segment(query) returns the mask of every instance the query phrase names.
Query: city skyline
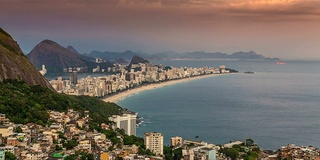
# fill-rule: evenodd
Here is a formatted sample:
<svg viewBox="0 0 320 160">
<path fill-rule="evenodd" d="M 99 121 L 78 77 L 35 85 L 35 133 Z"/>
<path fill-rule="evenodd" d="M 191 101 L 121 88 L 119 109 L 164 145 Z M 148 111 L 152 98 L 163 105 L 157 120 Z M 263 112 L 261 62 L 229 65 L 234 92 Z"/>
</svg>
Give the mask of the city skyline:
<svg viewBox="0 0 320 160">
<path fill-rule="evenodd" d="M 50 39 L 64 46 L 72 45 L 81 53 L 88 53 L 94 50 L 103 51 L 122 51 L 129 50 L 153 53 L 169 51 L 183 52 L 192 51 L 219 52 L 232 53 L 238 51 L 248 51 L 252 50 L 268 57 L 278 57 L 284 59 L 320 59 L 320 48 L 317 44 L 320 39 L 320 33 L 317 32 L 320 25 L 320 2 L 313 0 L 187 0 L 114 0 L 104 1 L 96 0 L 88 2 L 84 1 L 60 0 L 56 1 L 23 0 L 17 1 L 3 0 L 0 9 L 0 20 L 4 29 L 8 31 L 19 44 L 23 51 L 27 54 L 40 42 L 45 39 Z"/>
</svg>

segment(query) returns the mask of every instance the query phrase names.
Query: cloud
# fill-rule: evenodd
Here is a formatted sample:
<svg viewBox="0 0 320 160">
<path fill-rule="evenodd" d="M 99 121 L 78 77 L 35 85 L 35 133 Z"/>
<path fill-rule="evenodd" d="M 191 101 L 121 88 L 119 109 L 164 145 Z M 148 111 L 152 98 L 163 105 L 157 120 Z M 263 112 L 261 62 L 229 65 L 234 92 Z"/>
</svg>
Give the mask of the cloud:
<svg viewBox="0 0 320 160">
<path fill-rule="evenodd" d="M 263 0 L 258 0 L 254 1 L 250 1 L 235 3 L 230 3 L 228 8 L 227 11 L 228 13 L 232 13 L 232 15 L 243 16 L 251 16 L 265 18 L 272 18 L 276 19 L 280 18 L 282 19 L 286 18 L 290 19 L 294 18 L 299 19 L 309 19 L 310 17 L 315 18 L 320 18 L 320 2 L 316 1 L 306 0 L 267 0 L 269 1 Z"/>
<path fill-rule="evenodd" d="M 213 17 L 224 16 L 221 18 L 242 18 L 245 20 L 271 20 L 277 21 L 278 20 L 286 20 L 291 21 L 295 19 L 298 20 L 308 20 L 316 18 L 320 18 L 320 2 L 316 0 L 227 0 L 221 1 L 223 0 L 123 0 L 120 6 L 125 7 L 130 7 L 138 9 L 150 9 L 148 10 L 156 9 L 166 11 L 171 10 L 171 13 L 182 14 L 177 12 L 183 11 L 187 14 L 193 17 L 200 15 L 212 15 Z M 200 19 L 203 17 L 199 17 Z"/>
</svg>

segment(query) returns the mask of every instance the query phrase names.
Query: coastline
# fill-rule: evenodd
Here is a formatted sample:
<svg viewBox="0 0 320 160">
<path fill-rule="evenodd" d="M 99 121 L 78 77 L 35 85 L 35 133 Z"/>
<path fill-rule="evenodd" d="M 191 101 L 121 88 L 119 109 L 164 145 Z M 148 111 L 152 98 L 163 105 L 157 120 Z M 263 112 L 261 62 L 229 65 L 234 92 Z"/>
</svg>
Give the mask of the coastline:
<svg viewBox="0 0 320 160">
<path fill-rule="evenodd" d="M 118 101 L 128 97 L 133 94 L 149 90 L 160 88 L 166 86 L 173 85 L 179 83 L 181 83 L 194 80 L 206 78 L 218 75 L 221 75 L 219 74 L 207 74 L 209 75 L 204 75 L 187 78 L 178 79 L 174 80 L 167 81 L 165 82 L 157 83 L 146 85 L 140 86 L 142 87 L 133 88 L 127 91 L 120 92 L 116 94 L 108 96 L 108 97 L 101 99 L 106 102 L 111 102 L 115 103 L 118 102 Z"/>
</svg>

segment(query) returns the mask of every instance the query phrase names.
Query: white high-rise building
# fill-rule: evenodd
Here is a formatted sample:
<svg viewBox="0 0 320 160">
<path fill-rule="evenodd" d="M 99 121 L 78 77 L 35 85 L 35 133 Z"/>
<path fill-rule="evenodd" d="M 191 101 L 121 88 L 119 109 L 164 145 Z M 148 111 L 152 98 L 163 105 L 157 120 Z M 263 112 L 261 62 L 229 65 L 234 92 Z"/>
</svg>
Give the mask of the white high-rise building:
<svg viewBox="0 0 320 160">
<path fill-rule="evenodd" d="M 150 149 L 149 150 L 157 155 L 163 155 L 163 139 L 164 139 L 162 134 L 158 132 L 148 132 L 144 134 L 144 138 L 146 149 Z"/>
<path fill-rule="evenodd" d="M 125 133 L 125 134 L 130 135 L 136 135 L 136 123 L 137 113 L 131 112 L 129 112 L 122 115 L 114 115 L 111 117 L 109 117 L 109 120 L 115 122 L 115 125 L 113 126 L 114 130 L 116 128 L 124 129 Z"/>
</svg>

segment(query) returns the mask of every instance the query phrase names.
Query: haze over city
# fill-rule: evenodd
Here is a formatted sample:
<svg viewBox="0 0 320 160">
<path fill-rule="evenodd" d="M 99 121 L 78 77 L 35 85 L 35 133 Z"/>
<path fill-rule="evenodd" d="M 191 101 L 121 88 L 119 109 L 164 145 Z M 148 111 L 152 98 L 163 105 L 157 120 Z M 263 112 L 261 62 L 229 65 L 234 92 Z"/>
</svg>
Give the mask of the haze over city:
<svg viewBox="0 0 320 160">
<path fill-rule="evenodd" d="M 105 1 L 101 0 L 79 1 L 67 0 L 43 1 L 39 0 L 21 0 L 17 1 L 7 0 L 1 0 L 0 13 L 0 21 L 3 28 L 10 32 L 25 53 L 29 53 L 36 44 L 45 39 L 50 39 L 64 46 L 71 45 L 81 53 L 87 53 L 94 50 L 105 51 L 120 51 L 131 50 L 152 53 L 168 51 L 182 52 L 191 51 L 222 52 L 230 53 L 238 51 L 247 51 L 251 50 L 268 57 L 277 57 L 285 59 L 320 59 L 320 48 L 318 44 L 320 40 L 320 2 L 316 0 L 109 0 Z"/>
</svg>

